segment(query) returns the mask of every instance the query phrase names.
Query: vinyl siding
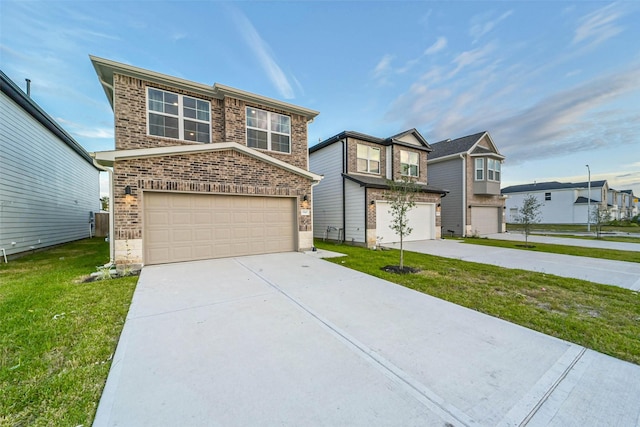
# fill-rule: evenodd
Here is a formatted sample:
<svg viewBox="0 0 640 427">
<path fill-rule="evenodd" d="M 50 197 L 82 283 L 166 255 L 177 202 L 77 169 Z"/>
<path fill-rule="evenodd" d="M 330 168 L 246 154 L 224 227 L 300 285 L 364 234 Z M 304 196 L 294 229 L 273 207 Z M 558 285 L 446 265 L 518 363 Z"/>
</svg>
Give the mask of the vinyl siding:
<svg viewBox="0 0 640 427">
<path fill-rule="evenodd" d="M 0 93 L 0 172 L 2 176 L 0 180 L 0 248 L 5 248 L 7 255 L 89 237 L 89 212 L 100 210 L 99 171 L 49 131 L 5 94 Z"/>
<path fill-rule="evenodd" d="M 309 159 L 310 167 L 310 171 L 324 176 L 320 183 L 313 188 L 313 229 L 315 238 L 324 238 L 329 226 L 338 229 L 343 228 L 342 202 L 343 204 L 342 167 L 343 162 L 342 155 L 343 143 L 339 141 L 320 150 L 310 154 Z M 334 239 L 338 239 L 338 230 L 332 230 L 325 236 Z"/>
<path fill-rule="evenodd" d="M 349 242 L 365 243 L 365 189 L 353 181 L 345 180 L 345 218 L 346 222 L 345 227 L 345 240 Z"/>
<path fill-rule="evenodd" d="M 563 189 L 561 190 L 546 190 L 524 193 L 513 193 L 507 194 L 506 205 L 506 209 L 508 213 L 507 222 L 514 223 L 515 219 L 512 213 L 515 209 L 519 209 L 528 195 L 534 195 L 538 201 L 543 204 L 540 209 L 540 222 L 544 224 L 587 224 L 587 204 L 574 204 L 578 196 L 587 197 L 587 190 L 583 191 L 574 189 Z M 551 193 L 551 200 L 545 200 L 545 193 Z M 592 198 L 597 195 L 599 189 L 595 190 L 592 189 Z M 594 207 L 596 203 L 590 205 Z"/>
<path fill-rule="evenodd" d="M 463 200 L 463 161 L 459 158 L 449 160 L 440 162 L 428 163 L 427 174 L 428 172 L 428 184 L 439 187 L 450 191 L 441 201 L 441 216 L 442 236 L 446 236 L 450 234 L 447 230 L 453 230 L 455 235 L 460 235 L 464 234 L 463 211 L 465 208 L 465 204 Z"/>
</svg>

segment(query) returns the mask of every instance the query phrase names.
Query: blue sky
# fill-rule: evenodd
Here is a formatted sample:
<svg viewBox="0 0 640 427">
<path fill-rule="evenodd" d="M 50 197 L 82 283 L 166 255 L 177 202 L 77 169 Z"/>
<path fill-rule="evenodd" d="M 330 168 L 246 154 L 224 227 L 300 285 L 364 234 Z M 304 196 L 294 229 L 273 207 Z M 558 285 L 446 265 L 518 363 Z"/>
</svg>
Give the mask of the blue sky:
<svg viewBox="0 0 640 427">
<path fill-rule="evenodd" d="M 87 55 L 91 54 L 206 84 L 216 82 L 315 109 L 321 113 L 309 127 L 309 145 L 348 129 L 384 138 L 415 126 L 430 143 L 488 130 L 506 159 L 503 169 L 503 186 L 546 180 L 585 181 L 589 163 L 593 179 L 608 179 L 613 189 L 631 189 L 640 196 L 640 25 L 640 2 L 472 1 L 431 2 L 377 1 L 326 2 L 92 1 L 0 1 L 0 58 L 2 70 L 23 88 L 25 77 L 32 80 L 32 97 L 89 151 L 113 150 L 113 115 Z"/>
</svg>

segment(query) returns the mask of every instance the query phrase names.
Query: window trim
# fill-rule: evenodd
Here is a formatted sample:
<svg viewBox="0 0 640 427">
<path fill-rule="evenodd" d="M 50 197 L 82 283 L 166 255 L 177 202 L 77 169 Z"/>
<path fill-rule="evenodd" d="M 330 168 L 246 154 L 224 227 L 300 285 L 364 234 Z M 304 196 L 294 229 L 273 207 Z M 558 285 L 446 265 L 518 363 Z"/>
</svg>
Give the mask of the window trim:
<svg viewBox="0 0 640 427">
<path fill-rule="evenodd" d="M 475 158 L 474 165 L 474 180 L 477 181 L 484 181 L 485 179 L 484 167 L 485 161 L 484 163 L 484 158 Z M 478 174 L 479 170 L 481 172 L 481 176 L 482 177 L 478 178 Z M 480 167 L 478 167 L 478 162 L 480 162 Z"/>
<path fill-rule="evenodd" d="M 245 145 L 250 148 L 263 151 L 269 151 L 274 153 L 291 154 L 292 150 L 292 120 L 291 116 L 271 111 L 265 110 L 247 105 L 245 108 Z M 250 109 L 267 113 L 267 129 L 251 126 L 248 125 L 249 115 L 249 109 Z M 267 148 L 251 147 L 249 143 L 248 131 L 249 129 L 261 132 L 265 132 L 267 135 Z M 289 133 L 279 132 L 271 129 L 271 121 L 272 115 L 280 116 L 288 118 L 289 122 Z M 288 151 L 272 150 L 272 134 L 287 136 L 289 140 L 288 147 Z"/>
<path fill-rule="evenodd" d="M 146 113 L 146 128 L 147 136 L 174 140 L 185 141 L 190 143 L 203 144 L 211 143 L 212 134 L 211 117 L 211 102 L 208 100 L 174 92 L 152 86 L 146 86 L 146 101 L 145 105 Z M 150 108 L 150 90 L 154 90 L 174 95 L 178 97 L 178 115 L 152 110 Z M 178 122 L 178 137 L 174 138 L 170 136 L 156 135 L 150 133 L 151 125 L 150 114 L 166 117 L 177 118 Z M 184 114 L 184 97 L 190 98 L 195 100 L 204 102 L 208 105 L 207 112 L 209 119 L 206 121 L 196 118 L 186 117 Z M 204 142 L 185 138 L 185 120 L 208 125 L 208 141 Z"/>
<path fill-rule="evenodd" d="M 375 147 L 365 144 L 356 143 L 356 171 L 362 173 L 374 174 L 379 175 L 382 173 L 381 162 L 382 164 L 381 151 L 380 147 Z M 371 154 L 372 150 L 377 150 L 378 154 L 379 160 L 377 160 L 378 166 L 378 172 L 371 171 L 371 161 L 377 162 L 371 159 Z M 367 148 L 367 159 L 358 156 L 358 146 L 362 146 Z M 367 161 L 367 170 L 365 171 L 359 169 L 358 162 L 361 159 Z"/>
<path fill-rule="evenodd" d="M 400 150 L 400 162 L 401 176 L 403 176 L 419 178 L 420 174 L 420 153 L 414 151 L 404 150 Z M 406 153 L 410 155 L 413 154 L 417 156 L 416 164 L 408 163 L 402 163 L 402 153 Z M 410 172 L 410 167 L 416 165 L 416 173 L 417 174 L 413 175 L 409 173 L 405 173 L 405 169 L 403 166 L 403 164 L 410 166 L 406 168 L 406 172 Z"/>
</svg>

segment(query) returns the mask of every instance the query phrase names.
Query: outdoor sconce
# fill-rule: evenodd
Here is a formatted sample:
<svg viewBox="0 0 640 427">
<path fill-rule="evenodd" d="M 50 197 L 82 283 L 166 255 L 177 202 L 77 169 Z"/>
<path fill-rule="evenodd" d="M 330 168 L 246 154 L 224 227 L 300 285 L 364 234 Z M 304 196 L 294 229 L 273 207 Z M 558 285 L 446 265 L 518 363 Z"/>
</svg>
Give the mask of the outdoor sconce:
<svg viewBox="0 0 640 427">
<path fill-rule="evenodd" d="M 375 200 L 371 200 L 370 202 L 370 206 L 371 204 L 372 206 L 375 204 Z"/>
<path fill-rule="evenodd" d="M 132 194 L 131 191 L 131 187 L 128 185 L 126 185 L 124 190 L 124 194 L 128 196 Z"/>
<path fill-rule="evenodd" d="M 306 195 L 304 195 L 302 200 L 305 202 L 309 201 L 308 200 L 308 195 L 304 194 Z"/>
<path fill-rule="evenodd" d="M 441 207 L 441 203 L 438 203 L 437 206 L 438 208 Z"/>
</svg>

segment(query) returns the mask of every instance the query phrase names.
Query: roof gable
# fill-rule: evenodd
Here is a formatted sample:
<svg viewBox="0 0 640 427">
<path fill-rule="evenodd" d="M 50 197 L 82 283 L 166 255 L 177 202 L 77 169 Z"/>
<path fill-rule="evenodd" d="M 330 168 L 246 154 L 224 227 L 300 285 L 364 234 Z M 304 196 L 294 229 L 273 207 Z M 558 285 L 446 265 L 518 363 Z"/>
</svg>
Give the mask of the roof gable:
<svg viewBox="0 0 640 427">
<path fill-rule="evenodd" d="M 505 158 L 499 152 L 488 131 L 484 131 L 452 140 L 449 139 L 431 144 L 433 150 L 430 154 L 429 161 L 441 158 L 463 154 L 484 154 L 493 154 L 501 158 Z M 480 145 L 482 141 L 487 147 Z"/>
<path fill-rule="evenodd" d="M 310 154 L 336 142 L 348 138 L 352 138 L 387 146 L 395 144 L 406 146 L 411 146 L 416 148 L 420 148 L 426 151 L 430 151 L 431 147 L 424 137 L 414 128 L 400 133 L 387 138 L 381 138 L 353 131 L 343 131 L 309 148 L 309 152 Z"/>
</svg>

